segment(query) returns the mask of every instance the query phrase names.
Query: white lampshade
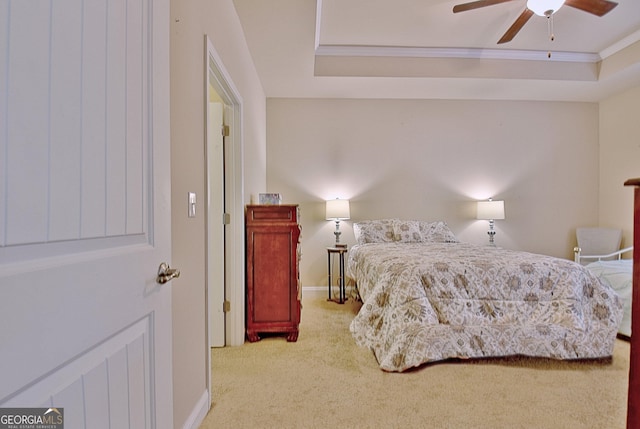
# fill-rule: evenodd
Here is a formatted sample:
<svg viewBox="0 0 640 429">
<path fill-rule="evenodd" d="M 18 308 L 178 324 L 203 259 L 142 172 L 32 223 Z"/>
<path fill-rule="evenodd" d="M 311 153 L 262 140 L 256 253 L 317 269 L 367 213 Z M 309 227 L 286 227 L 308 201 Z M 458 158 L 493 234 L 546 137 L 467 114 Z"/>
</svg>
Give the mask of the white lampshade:
<svg viewBox="0 0 640 429">
<path fill-rule="evenodd" d="M 350 219 L 350 207 L 349 200 L 337 199 L 326 201 L 326 220 L 343 220 Z"/>
<path fill-rule="evenodd" d="M 546 16 L 545 12 L 550 11 L 553 13 L 557 12 L 564 4 L 564 0 L 527 0 L 527 8 L 534 12 L 537 15 L 542 16 Z"/>
<path fill-rule="evenodd" d="M 479 201 L 477 204 L 477 219 L 486 220 L 497 220 L 505 219 L 504 201 L 496 201 L 490 200 L 488 201 Z"/>
</svg>

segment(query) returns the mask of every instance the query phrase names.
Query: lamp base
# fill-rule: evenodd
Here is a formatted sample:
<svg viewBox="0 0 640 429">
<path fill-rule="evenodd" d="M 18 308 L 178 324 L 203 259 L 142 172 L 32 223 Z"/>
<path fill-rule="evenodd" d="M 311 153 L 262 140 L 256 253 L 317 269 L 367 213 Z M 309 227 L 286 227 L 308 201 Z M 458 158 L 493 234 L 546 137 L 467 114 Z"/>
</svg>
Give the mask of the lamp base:
<svg viewBox="0 0 640 429">
<path fill-rule="evenodd" d="M 340 247 L 340 240 L 341 230 L 340 232 L 339 227 L 340 221 L 338 220 L 335 221 L 336 227 L 336 228 L 334 232 L 335 238 L 335 247 Z"/>
<path fill-rule="evenodd" d="M 489 245 L 495 247 L 496 245 L 494 241 L 494 239 L 496 232 L 494 229 L 494 220 L 489 220 L 489 229 L 487 233 L 489 236 Z"/>
</svg>

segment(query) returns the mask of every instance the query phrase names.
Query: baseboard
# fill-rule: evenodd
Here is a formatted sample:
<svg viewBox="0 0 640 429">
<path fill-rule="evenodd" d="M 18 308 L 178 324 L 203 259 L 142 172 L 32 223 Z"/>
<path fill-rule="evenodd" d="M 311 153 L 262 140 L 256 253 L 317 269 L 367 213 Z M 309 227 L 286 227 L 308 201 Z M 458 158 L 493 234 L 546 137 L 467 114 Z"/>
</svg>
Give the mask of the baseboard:
<svg viewBox="0 0 640 429">
<path fill-rule="evenodd" d="M 327 286 L 302 286 L 302 297 L 304 298 L 315 299 L 324 298 L 328 297 L 328 290 Z"/>
<path fill-rule="evenodd" d="M 302 297 L 310 299 L 317 299 L 328 298 L 328 286 L 302 286 Z M 345 290 L 347 297 L 353 297 L 355 293 L 354 287 L 348 284 Z M 337 287 L 332 288 L 332 296 L 336 297 L 338 293 Z"/>
<path fill-rule="evenodd" d="M 209 391 L 205 390 L 193 409 L 191 413 L 183 426 L 183 429 L 198 429 L 204 420 L 210 408 L 209 397 L 208 392 Z"/>
</svg>

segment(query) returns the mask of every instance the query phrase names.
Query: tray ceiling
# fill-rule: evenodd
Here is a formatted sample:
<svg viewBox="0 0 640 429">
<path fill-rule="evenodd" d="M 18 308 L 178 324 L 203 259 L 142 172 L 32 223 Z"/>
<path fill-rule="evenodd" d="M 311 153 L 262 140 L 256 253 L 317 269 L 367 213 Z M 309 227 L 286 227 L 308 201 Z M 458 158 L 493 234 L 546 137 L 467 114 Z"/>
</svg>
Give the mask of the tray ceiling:
<svg viewBox="0 0 640 429">
<path fill-rule="evenodd" d="M 511 42 L 499 46 L 496 42 L 526 6 L 526 0 L 516 0 L 454 15 L 452 6 L 465 1 L 431 0 L 262 0 L 234 0 L 247 42 L 267 97 L 410 98 L 485 99 L 596 101 L 640 83 L 640 2 L 636 0 L 618 0 L 618 6 L 605 16 L 598 17 L 565 5 L 553 17 L 554 42 L 548 39 L 548 19 L 534 15 Z"/>
</svg>

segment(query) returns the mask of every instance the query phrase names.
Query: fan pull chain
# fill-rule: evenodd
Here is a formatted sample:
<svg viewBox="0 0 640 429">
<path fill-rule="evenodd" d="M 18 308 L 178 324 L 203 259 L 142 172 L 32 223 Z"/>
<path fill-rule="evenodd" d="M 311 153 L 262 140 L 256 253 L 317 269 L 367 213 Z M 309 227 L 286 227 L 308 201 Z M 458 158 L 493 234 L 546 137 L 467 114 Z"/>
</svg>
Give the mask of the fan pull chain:
<svg viewBox="0 0 640 429">
<path fill-rule="evenodd" d="M 553 29 L 553 13 L 549 13 L 547 16 L 548 24 L 548 33 L 550 42 L 553 42 L 555 39 L 555 37 Z M 547 54 L 548 58 L 551 58 L 551 51 L 549 50 Z"/>
</svg>

